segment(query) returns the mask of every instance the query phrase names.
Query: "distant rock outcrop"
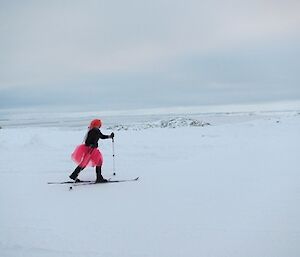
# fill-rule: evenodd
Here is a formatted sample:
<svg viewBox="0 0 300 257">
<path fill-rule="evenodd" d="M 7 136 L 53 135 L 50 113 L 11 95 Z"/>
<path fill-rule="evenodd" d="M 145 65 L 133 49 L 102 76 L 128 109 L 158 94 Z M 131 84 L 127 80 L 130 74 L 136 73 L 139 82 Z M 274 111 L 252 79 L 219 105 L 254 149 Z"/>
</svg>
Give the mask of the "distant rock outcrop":
<svg viewBox="0 0 300 257">
<path fill-rule="evenodd" d="M 140 130 L 152 128 L 168 128 L 189 127 L 202 127 L 212 125 L 209 123 L 205 122 L 194 119 L 179 117 L 175 118 L 173 118 L 166 120 L 160 120 L 155 122 L 147 123 L 148 122 L 143 123 L 131 124 L 129 125 L 119 124 L 112 126 L 108 127 L 107 129 L 120 131 L 121 130 Z"/>
</svg>

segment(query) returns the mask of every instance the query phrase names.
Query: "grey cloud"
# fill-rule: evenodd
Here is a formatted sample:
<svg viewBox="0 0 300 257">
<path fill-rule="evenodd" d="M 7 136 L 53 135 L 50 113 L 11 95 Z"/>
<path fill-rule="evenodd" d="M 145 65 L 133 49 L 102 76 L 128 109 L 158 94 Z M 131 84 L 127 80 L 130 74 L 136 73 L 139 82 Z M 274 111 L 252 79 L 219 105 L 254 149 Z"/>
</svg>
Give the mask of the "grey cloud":
<svg viewBox="0 0 300 257">
<path fill-rule="evenodd" d="M 210 102 L 217 103 L 235 101 L 275 100 L 281 97 L 288 99 L 299 97 L 299 61 L 295 56 L 299 55 L 299 40 L 298 32 L 300 28 L 299 1 L 242 1 L 233 0 L 224 2 L 220 0 L 206 1 L 174 1 L 166 0 L 140 1 L 78 1 L 0 1 L 0 98 L 2 106 L 38 104 L 71 104 L 77 101 L 98 103 L 98 95 L 105 95 L 100 102 L 106 105 L 131 105 L 167 105 L 198 104 Z"/>
</svg>

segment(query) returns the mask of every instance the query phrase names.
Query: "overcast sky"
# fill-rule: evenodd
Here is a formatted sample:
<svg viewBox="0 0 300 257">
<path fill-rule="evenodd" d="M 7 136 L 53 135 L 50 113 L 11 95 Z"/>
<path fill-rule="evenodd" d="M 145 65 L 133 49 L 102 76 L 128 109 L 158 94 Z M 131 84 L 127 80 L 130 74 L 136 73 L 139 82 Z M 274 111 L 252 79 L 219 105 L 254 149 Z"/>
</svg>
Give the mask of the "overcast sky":
<svg viewBox="0 0 300 257">
<path fill-rule="evenodd" d="M 105 109 L 116 108 L 123 108 L 242 103 L 300 99 L 300 0 L 150 0 L 112 0 L 108 1 L 84 0 L 20 1 L 0 0 L 0 108 L 42 105 L 50 106 L 65 105 L 75 105 L 84 107 L 92 105 Z"/>
</svg>

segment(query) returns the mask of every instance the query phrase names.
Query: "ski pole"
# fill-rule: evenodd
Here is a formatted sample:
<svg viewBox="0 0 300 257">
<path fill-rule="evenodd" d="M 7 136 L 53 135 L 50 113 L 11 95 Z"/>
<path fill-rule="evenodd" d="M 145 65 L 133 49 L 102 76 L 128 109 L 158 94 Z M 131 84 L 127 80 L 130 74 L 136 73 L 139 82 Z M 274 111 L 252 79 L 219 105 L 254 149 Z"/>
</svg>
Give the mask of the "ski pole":
<svg viewBox="0 0 300 257">
<path fill-rule="evenodd" d="M 112 150 L 113 164 L 113 175 L 116 175 L 115 168 L 115 149 L 114 142 L 114 138 L 112 138 Z"/>
</svg>

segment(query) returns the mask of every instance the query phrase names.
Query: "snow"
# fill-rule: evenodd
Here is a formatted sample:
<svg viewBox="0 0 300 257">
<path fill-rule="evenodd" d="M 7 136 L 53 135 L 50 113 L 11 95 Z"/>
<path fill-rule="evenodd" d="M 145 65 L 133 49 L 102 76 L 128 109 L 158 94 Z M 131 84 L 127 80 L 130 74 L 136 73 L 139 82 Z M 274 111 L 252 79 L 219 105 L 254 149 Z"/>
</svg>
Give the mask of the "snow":
<svg viewBox="0 0 300 257">
<path fill-rule="evenodd" d="M 76 145 L 81 143 L 87 128 L 75 114 L 67 123 L 47 124 L 47 116 L 39 117 L 39 121 L 31 119 L 31 123 L 22 122 L 13 115 L 4 118 L 0 130 L 0 154 L 1 158 L 0 175 L 0 257 L 41 257 L 95 256 L 116 257 L 177 257 L 190 256 L 271 257 L 284 256 L 295 257 L 300 255 L 300 186 L 299 182 L 300 122 L 299 110 L 261 113 L 253 112 L 196 114 L 190 115 L 137 115 L 123 123 L 119 116 L 108 116 L 102 132 L 109 133 L 113 127 L 116 134 L 115 142 L 117 178 L 123 179 L 141 176 L 138 182 L 73 187 L 70 192 L 68 185 L 47 185 L 47 181 L 64 181 L 76 166 L 70 159 L 70 154 Z M 110 140 L 100 141 L 100 147 L 104 157 L 103 175 L 107 178 L 112 177 L 112 146 Z M 95 173 L 91 167 L 80 173 L 82 179 L 95 179 Z M 198 124 L 211 124 L 203 126 L 190 126 L 192 121 Z M 50 120 L 55 121 L 54 113 Z M 165 127 L 160 124 L 172 124 Z M 122 125 L 126 128 L 117 130 Z"/>
</svg>

